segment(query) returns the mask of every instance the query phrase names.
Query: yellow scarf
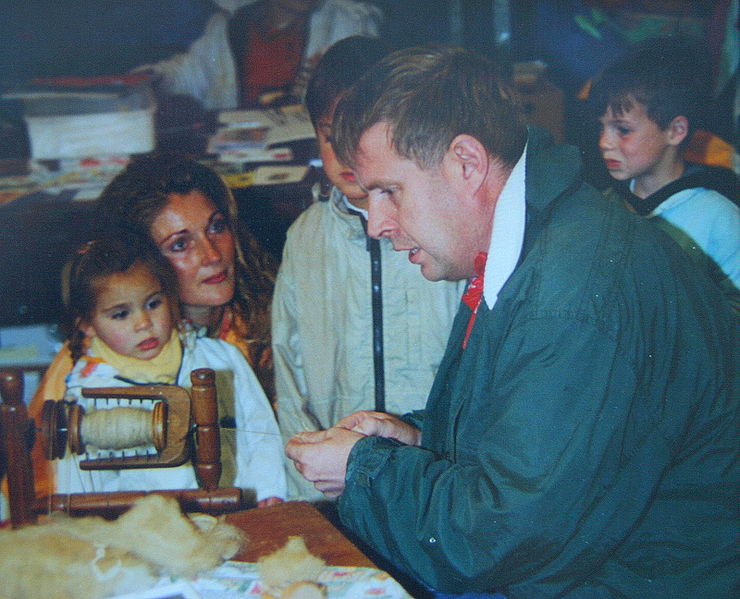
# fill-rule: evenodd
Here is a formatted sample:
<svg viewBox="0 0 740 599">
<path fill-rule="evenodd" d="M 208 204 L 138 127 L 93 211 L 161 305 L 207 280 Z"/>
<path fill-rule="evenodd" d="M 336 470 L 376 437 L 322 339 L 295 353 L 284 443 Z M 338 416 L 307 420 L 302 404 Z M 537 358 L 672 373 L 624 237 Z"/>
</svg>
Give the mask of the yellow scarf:
<svg viewBox="0 0 740 599">
<path fill-rule="evenodd" d="M 157 356 L 148 360 L 134 358 L 117 353 L 98 337 L 93 338 L 90 345 L 89 355 L 96 357 L 116 368 L 120 376 L 137 382 L 150 384 L 165 383 L 174 384 L 176 380 L 182 358 L 182 346 L 177 330 L 173 328 L 171 336 Z"/>
</svg>

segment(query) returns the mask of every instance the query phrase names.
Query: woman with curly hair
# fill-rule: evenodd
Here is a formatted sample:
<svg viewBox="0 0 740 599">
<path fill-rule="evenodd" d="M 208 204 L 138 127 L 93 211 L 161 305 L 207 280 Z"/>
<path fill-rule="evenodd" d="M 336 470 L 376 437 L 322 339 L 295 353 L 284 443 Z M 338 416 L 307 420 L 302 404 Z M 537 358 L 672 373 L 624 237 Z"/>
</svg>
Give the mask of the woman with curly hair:
<svg viewBox="0 0 740 599">
<path fill-rule="evenodd" d="M 255 372 L 269 399 L 274 397 L 273 391 L 269 312 L 276 267 L 254 238 L 239 224 L 235 200 L 223 180 L 211 169 L 187 157 L 168 154 L 145 155 L 131 162 L 104 190 L 99 201 L 103 218 L 116 236 L 148 236 L 172 265 L 177 275 L 181 315 L 204 336 L 222 339 L 239 348 Z M 62 399 L 65 391 L 65 380 L 74 365 L 69 345 L 65 344 L 51 364 L 34 395 L 30 407 L 30 414 L 37 417 L 45 399 Z M 42 455 L 36 462 L 36 486 L 39 493 L 53 492 L 54 483 L 48 479 L 48 469 L 39 467 Z"/>
</svg>

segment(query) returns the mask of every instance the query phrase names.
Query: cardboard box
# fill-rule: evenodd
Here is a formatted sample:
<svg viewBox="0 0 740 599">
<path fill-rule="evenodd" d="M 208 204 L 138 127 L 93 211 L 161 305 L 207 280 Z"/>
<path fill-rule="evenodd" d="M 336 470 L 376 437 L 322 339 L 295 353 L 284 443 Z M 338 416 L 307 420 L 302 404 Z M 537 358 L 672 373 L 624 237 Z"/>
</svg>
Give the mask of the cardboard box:
<svg viewBox="0 0 740 599">
<path fill-rule="evenodd" d="M 147 86 L 108 85 L 73 89 L 57 88 L 52 87 L 27 93 L 23 96 L 24 118 L 27 125 L 33 159 L 83 158 L 90 156 L 125 155 L 152 151 L 156 144 L 154 117 L 156 103 Z"/>
</svg>

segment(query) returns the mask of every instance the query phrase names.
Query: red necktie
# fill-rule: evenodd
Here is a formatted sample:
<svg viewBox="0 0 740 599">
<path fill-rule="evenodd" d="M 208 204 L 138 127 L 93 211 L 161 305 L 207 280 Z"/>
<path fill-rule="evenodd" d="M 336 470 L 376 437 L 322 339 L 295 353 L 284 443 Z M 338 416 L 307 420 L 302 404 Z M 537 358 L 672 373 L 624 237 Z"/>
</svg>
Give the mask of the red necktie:
<svg viewBox="0 0 740 599">
<path fill-rule="evenodd" d="M 480 304 L 484 287 L 484 275 L 487 258 L 487 253 L 481 252 L 476 255 L 474 262 L 474 267 L 476 275 L 471 281 L 466 291 L 462 297 L 462 301 L 470 308 L 472 312 L 467 327 L 465 336 L 462 345 L 463 349 L 465 349 L 477 314 L 477 310 Z"/>
</svg>

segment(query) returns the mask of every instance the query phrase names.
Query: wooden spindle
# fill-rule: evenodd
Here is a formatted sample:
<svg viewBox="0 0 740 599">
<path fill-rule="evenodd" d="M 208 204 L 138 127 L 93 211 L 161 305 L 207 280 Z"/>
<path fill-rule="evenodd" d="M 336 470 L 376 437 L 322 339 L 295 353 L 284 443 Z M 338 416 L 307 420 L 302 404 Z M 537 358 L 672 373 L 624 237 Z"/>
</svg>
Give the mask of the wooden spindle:
<svg viewBox="0 0 740 599">
<path fill-rule="evenodd" d="M 2 399 L 0 406 L 0 429 L 2 433 L 3 444 L 2 451 L 6 464 L 8 488 L 8 496 L 12 527 L 16 528 L 37 521 L 33 511 L 34 491 L 33 472 L 29 449 L 33 439 L 33 423 L 29 418 L 23 398 L 23 373 L 18 369 L 0 369 L 0 395 Z"/>
<path fill-rule="evenodd" d="M 204 490 L 211 491 L 217 489 L 222 470 L 217 399 L 215 381 L 215 374 L 212 369 L 203 368 L 194 370 L 191 374 L 191 397 L 192 413 L 195 426 L 195 458 L 193 464 L 199 484 Z"/>
</svg>

